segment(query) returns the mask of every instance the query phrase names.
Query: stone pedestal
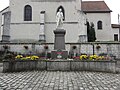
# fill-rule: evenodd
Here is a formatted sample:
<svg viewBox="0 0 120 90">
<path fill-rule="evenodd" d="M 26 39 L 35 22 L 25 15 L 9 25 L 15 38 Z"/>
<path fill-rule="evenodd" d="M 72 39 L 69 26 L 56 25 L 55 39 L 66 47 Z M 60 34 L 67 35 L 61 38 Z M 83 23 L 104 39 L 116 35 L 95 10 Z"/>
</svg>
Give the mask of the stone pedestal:
<svg viewBox="0 0 120 90">
<path fill-rule="evenodd" d="M 65 37 L 66 31 L 63 29 L 57 29 L 55 30 L 54 31 L 55 36 L 54 47 L 54 51 L 51 52 L 51 58 L 53 59 L 57 59 L 57 58 L 61 59 L 65 58 L 65 60 L 68 56 L 68 53 L 65 49 Z"/>
<path fill-rule="evenodd" d="M 55 31 L 54 29 L 55 39 L 54 46 L 54 50 L 60 50 L 58 49 L 62 50 L 65 50 L 65 37 L 66 31 L 63 29 L 56 29 Z"/>
</svg>

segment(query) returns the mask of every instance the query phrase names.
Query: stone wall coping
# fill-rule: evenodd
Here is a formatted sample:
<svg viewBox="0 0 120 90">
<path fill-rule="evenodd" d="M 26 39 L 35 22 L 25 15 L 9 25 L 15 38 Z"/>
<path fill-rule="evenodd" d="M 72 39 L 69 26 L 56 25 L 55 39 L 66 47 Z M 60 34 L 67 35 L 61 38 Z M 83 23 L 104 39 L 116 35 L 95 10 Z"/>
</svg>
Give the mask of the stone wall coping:
<svg viewBox="0 0 120 90">
<path fill-rule="evenodd" d="M 15 43 L 11 42 L 7 43 L 1 42 L 0 45 L 6 45 L 4 44 L 10 45 L 14 45 L 19 44 L 17 45 L 22 44 L 29 44 L 42 45 L 46 44 L 51 45 L 55 44 L 53 43 L 49 43 L 35 42 L 29 42 L 31 43 L 27 42 L 29 43 L 21 42 L 22 43 L 18 42 L 20 43 L 16 42 L 13 42 Z M 71 43 L 68 42 L 64 44 L 76 45 L 85 44 L 89 44 L 93 45 L 94 44 L 120 44 L 120 42 L 87 42 L 75 43 Z"/>
<path fill-rule="evenodd" d="M 3 62 L 113 62 L 113 63 L 118 61 L 114 60 L 3 60 Z"/>
</svg>

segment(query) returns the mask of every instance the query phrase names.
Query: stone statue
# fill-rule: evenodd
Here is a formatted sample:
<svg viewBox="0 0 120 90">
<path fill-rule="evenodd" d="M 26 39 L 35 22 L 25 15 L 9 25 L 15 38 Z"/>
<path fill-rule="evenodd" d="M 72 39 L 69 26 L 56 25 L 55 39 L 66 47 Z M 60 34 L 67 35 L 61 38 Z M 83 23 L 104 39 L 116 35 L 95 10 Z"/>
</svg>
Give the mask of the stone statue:
<svg viewBox="0 0 120 90">
<path fill-rule="evenodd" d="M 56 28 L 62 28 L 63 24 L 63 17 L 64 19 L 62 9 L 59 9 L 59 10 L 56 15 L 56 24 L 57 22 Z"/>
</svg>

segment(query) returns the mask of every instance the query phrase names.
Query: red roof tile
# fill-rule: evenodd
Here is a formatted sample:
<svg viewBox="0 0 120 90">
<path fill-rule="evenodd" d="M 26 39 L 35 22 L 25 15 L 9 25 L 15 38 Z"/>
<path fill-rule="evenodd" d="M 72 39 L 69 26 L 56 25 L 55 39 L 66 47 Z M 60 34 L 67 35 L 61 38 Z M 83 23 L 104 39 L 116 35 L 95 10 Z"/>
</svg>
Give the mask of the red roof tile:
<svg viewBox="0 0 120 90">
<path fill-rule="evenodd" d="M 87 13 L 92 13 L 97 12 L 95 13 L 100 12 L 102 13 L 103 12 L 111 12 L 111 11 L 107 5 L 104 1 L 82 1 L 82 10 Z"/>
</svg>

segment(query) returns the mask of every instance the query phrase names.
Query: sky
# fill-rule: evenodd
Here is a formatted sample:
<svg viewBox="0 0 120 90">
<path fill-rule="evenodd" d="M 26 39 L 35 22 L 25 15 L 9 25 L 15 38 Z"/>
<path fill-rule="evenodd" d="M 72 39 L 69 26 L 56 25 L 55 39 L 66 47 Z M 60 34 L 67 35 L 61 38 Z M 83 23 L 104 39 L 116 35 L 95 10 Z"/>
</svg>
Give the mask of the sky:
<svg viewBox="0 0 120 90">
<path fill-rule="evenodd" d="M 111 21 L 113 24 L 117 24 L 118 22 L 118 14 L 120 14 L 120 0 L 104 0 L 108 6 L 112 11 L 111 16 Z M 9 0 L 0 0 L 0 11 L 6 7 L 9 6 Z M 104 1 L 102 0 L 82 0 L 85 1 Z"/>
</svg>

